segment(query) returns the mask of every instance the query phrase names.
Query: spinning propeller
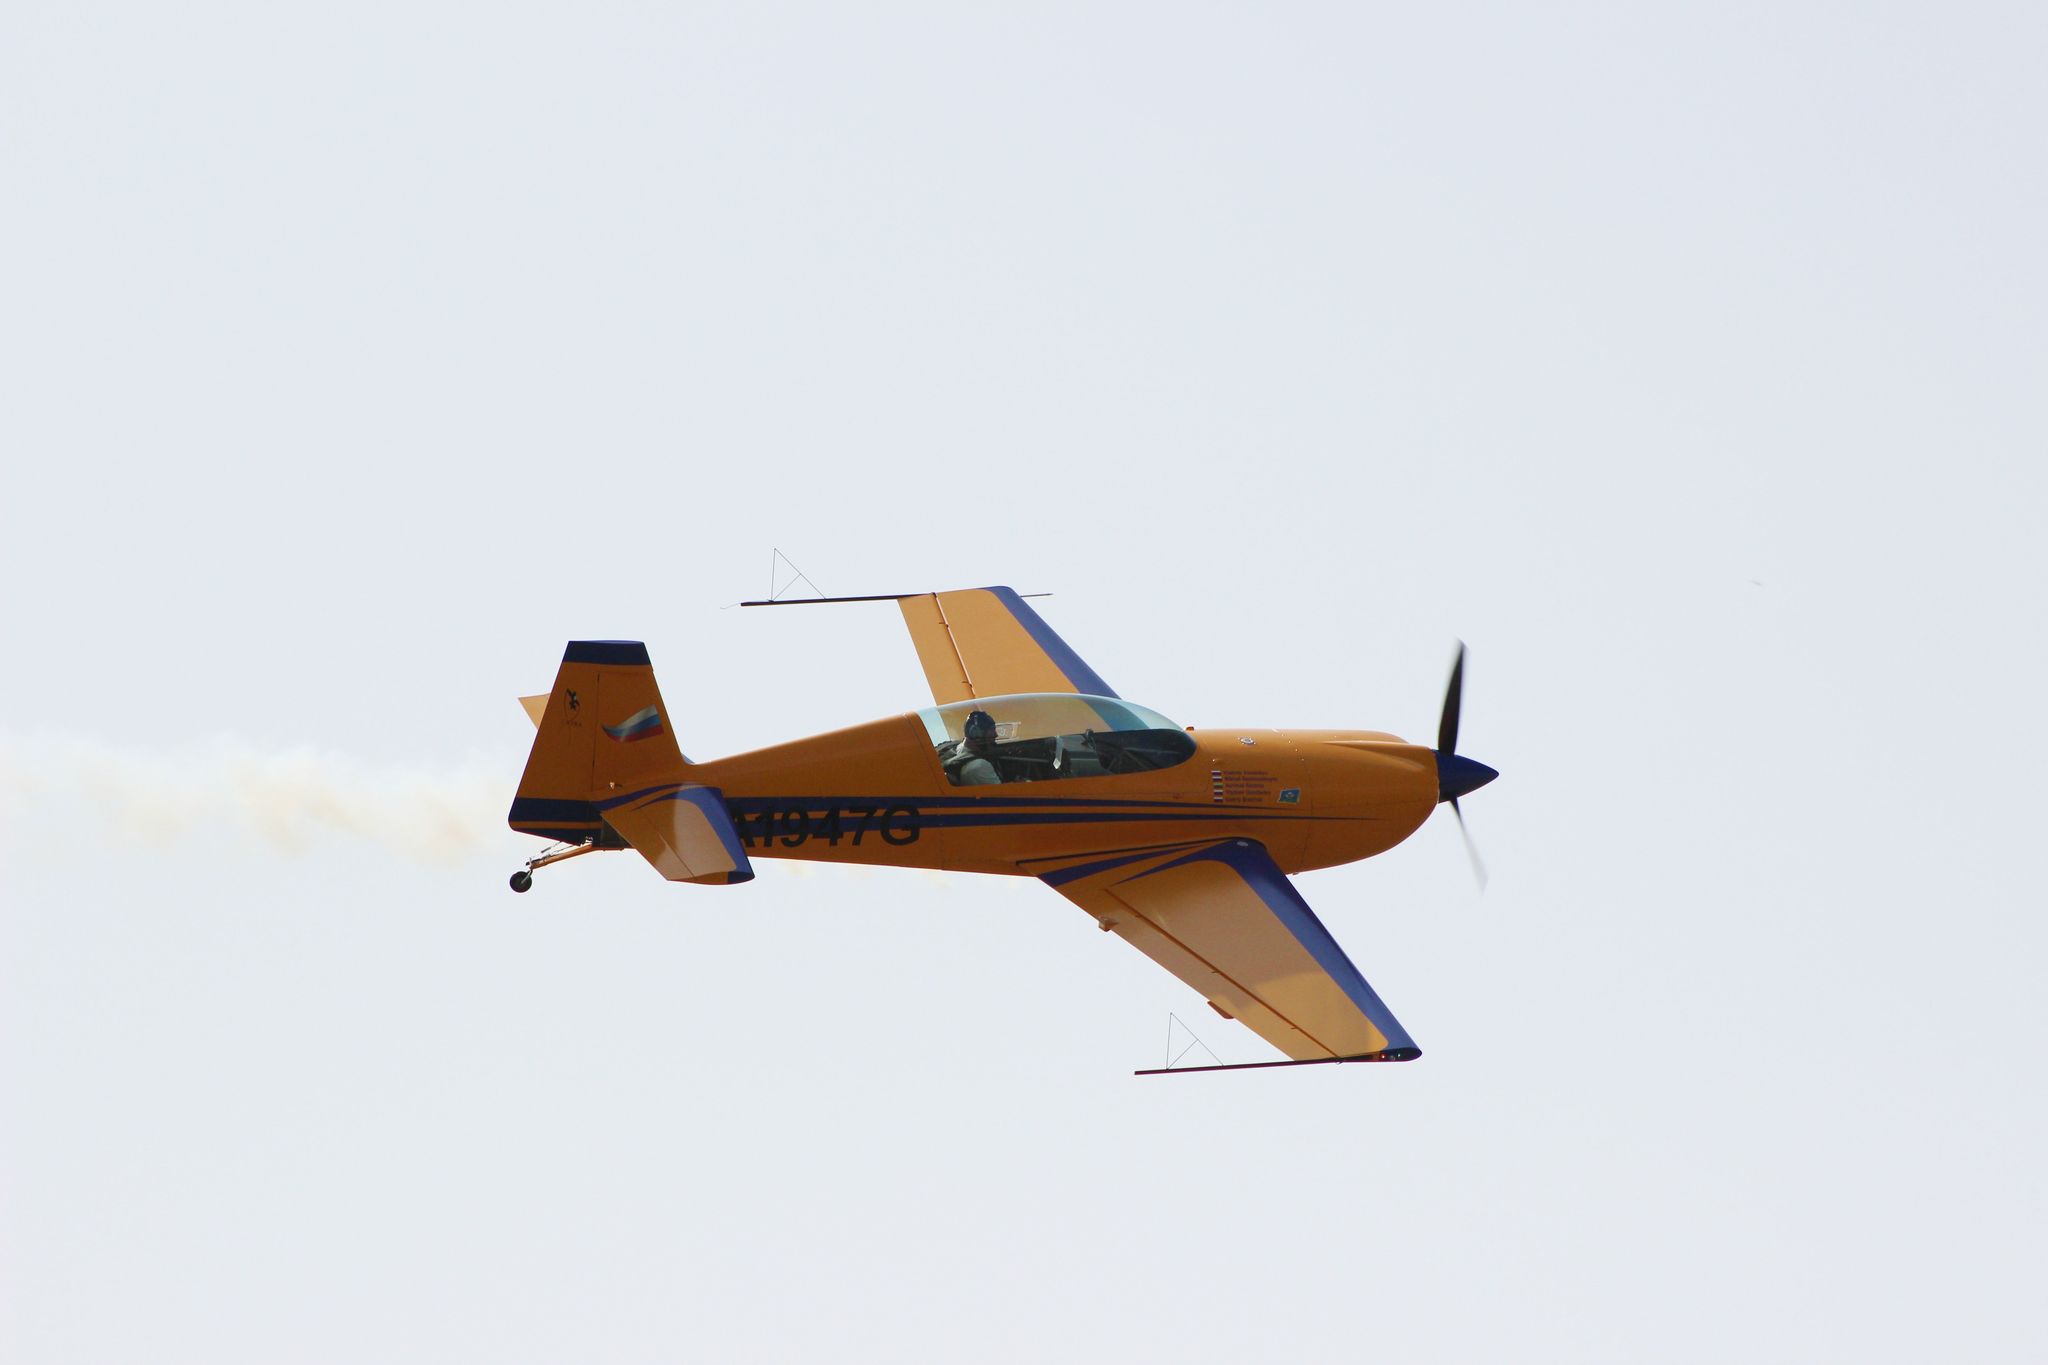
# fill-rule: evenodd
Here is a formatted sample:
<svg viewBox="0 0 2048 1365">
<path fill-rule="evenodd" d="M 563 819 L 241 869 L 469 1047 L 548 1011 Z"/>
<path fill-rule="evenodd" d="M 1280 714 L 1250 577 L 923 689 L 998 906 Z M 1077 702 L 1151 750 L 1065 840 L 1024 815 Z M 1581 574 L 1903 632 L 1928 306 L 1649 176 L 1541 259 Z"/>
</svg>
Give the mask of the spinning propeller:
<svg viewBox="0 0 2048 1365">
<path fill-rule="evenodd" d="M 1487 874 L 1467 828 L 1458 799 L 1494 780 L 1500 774 L 1489 766 L 1456 753 L 1462 694 L 1462 677 L 1465 649 L 1461 640 L 1444 699 L 1435 754 L 1439 780 L 1439 802 L 1448 802 L 1456 817 L 1479 885 L 1484 889 Z"/>
</svg>

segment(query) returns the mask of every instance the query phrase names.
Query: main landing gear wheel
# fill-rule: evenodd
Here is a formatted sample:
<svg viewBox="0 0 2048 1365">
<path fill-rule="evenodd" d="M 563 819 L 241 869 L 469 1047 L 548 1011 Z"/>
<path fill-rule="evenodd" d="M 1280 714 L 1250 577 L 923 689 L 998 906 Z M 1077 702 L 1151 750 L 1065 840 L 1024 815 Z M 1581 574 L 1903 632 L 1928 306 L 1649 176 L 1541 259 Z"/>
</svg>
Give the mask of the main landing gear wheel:
<svg viewBox="0 0 2048 1365">
<path fill-rule="evenodd" d="M 517 893 L 524 893 L 531 889 L 533 882 L 532 874 L 528 871 L 523 869 L 512 874 L 509 883 L 512 890 Z"/>
</svg>

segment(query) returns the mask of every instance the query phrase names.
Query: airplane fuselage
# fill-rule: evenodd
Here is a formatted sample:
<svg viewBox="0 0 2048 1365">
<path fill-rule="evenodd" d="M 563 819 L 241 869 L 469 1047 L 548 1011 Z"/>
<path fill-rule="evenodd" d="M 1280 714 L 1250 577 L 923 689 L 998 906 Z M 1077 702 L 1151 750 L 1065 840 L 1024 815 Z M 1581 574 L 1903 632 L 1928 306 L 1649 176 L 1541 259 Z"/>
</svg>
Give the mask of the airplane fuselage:
<svg viewBox="0 0 2048 1365">
<path fill-rule="evenodd" d="M 686 783 L 719 789 L 750 858 L 789 858 L 1031 876 L 1064 858 L 1199 839 L 1239 837 L 1259 840 L 1288 873 L 1341 864 L 1384 852 L 1415 832 L 1438 803 L 1434 752 L 1377 731 L 1188 730 L 1196 748 L 1191 758 L 1163 770 L 980 786 L 952 785 L 917 714 L 907 714 L 690 766 Z M 646 798 L 647 788 L 600 794 L 598 808 Z"/>
</svg>

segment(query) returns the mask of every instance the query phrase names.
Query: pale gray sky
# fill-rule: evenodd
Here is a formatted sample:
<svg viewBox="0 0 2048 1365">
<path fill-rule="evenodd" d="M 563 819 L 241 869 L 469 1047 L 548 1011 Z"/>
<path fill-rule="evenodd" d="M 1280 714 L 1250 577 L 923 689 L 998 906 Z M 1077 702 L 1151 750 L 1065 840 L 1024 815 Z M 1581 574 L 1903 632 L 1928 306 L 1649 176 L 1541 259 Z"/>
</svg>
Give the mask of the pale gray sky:
<svg viewBox="0 0 2048 1365">
<path fill-rule="evenodd" d="M 2042 16 L 2031 6 L 1357 7 L 930 8 L 136 5 L 20 1 L 0 13 L 0 618 L 11 646 L 0 697 L 0 1355 L 18 1362 L 1041 1360 L 2028 1361 L 2048 1350 L 2034 1298 L 2048 1266 L 2038 858 L 2047 287 Z M 553 868 L 521 899 L 503 881 L 532 849 L 501 823 L 531 733 L 512 697 L 545 687 L 568 637 L 645 638 L 688 751 L 709 756 L 918 706 L 927 693 L 893 610 L 721 611 L 764 587 L 774 545 L 839 593 L 1013 583 L 1118 690 L 1190 724 L 1341 725 L 1429 736 L 1455 636 L 1472 643 L 1463 747 L 1504 774 L 1466 804 L 1494 880 L 1477 895 L 1451 825 L 1300 886 L 1427 1053 L 1417 1064 L 1139 1080 L 1177 1011 L 1231 1061 L 1272 1055 L 1060 898 L 1023 881 L 769 865 L 738 889 L 668 886 L 631 855 Z"/>
</svg>

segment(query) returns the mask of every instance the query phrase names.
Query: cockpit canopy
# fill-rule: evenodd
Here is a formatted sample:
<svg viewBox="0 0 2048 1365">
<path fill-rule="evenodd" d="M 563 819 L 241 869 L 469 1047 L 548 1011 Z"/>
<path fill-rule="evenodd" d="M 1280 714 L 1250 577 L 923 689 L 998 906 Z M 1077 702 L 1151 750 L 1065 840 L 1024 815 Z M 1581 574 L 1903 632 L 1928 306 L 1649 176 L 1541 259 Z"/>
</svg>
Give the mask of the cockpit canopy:
<svg viewBox="0 0 2048 1365">
<path fill-rule="evenodd" d="M 971 699 L 918 712 L 951 783 L 959 785 L 1055 780 L 1151 771 L 1175 766 L 1194 755 L 1196 742 L 1172 721 L 1151 709 L 1115 698 L 1066 693 L 1030 693 Z M 977 752 L 964 742 L 969 716 L 984 711 L 995 721 L 996 740 Z"/>
</svg>

